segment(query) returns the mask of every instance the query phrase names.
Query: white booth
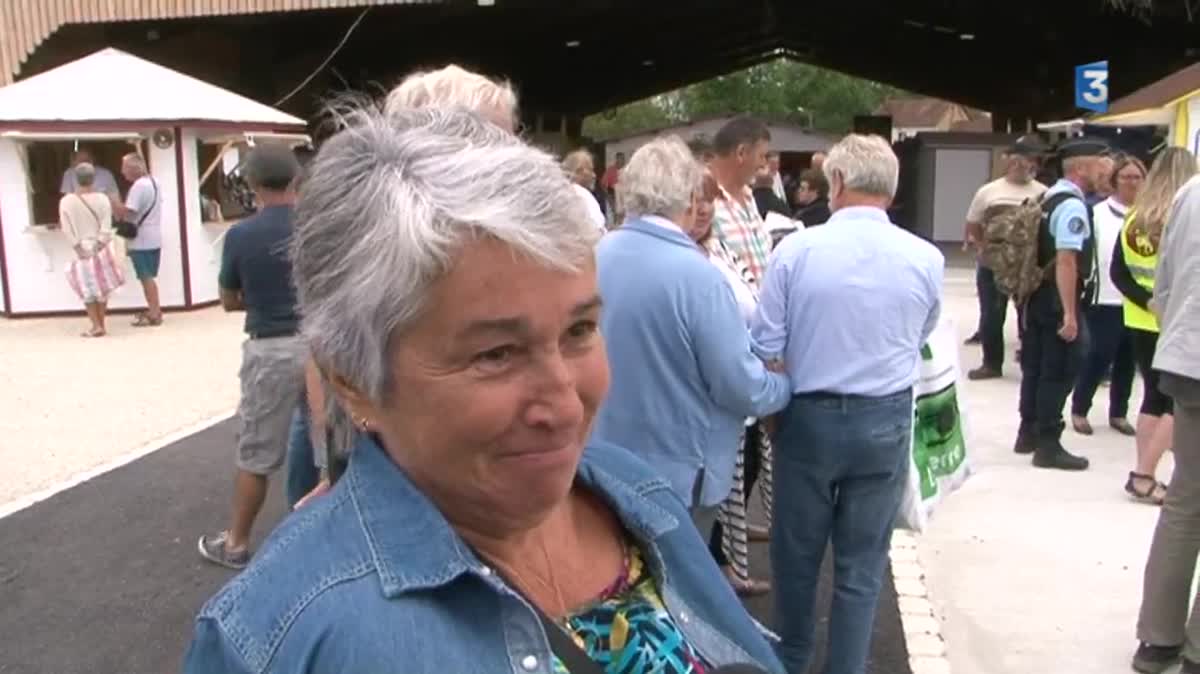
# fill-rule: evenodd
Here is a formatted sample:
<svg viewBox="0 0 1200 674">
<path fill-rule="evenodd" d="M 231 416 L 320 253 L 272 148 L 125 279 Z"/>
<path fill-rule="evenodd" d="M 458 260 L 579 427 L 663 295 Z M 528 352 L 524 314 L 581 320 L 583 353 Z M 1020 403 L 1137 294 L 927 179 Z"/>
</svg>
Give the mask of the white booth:
<svg viewBox="0 0 1200 674">
<path fill-rule="evenodd" d="M 83 307 L 66 282 L 64 270 L 74 255 L 57 223 L 61 180 L 76 150 L 86 146 L 97 165 L 114 173 L 123 196 L 130 185 L 120 176 L 121 156 L 133 151 L 142 154 L 161 193 L 163 248 L 158 280 L 162 304 L 165 309 L 191 309 L 218 302 L 217 277 L 223 236 L 229 226 L 246 212 L 226 175 L 235 172 L 240 153 L 257 142 L 308 143 L 305 121 L 215 86 L 114 49 L 107 49 L 0 89 L 0 313 L 9 317 L 82 313 Z M 141 288 L 127 268 L 128 281 L 110 299 L 111 310 L 144 308 Z"/>
</svg>

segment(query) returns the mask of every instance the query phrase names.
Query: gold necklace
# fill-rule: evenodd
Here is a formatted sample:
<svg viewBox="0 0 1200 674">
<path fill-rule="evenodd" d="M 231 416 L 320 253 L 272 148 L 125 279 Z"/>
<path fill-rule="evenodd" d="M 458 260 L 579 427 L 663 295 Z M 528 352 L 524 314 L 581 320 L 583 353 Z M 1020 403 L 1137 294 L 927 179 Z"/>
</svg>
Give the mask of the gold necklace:
<svg viewBox="0 0 1200 674">
<path fill-rule="evenodd" d="M 536 573 L 531 574 L 540 586 L 553 592 L 554 599 L 558 604 L 557 608 L 559 615 L 565 618 L 568 614 L 568 607 L 557 579 L 554 570 L 545 542 L 542 540 L 540 544 L 543 561 L 545 563 L 548 576 L 548 580 Z M 529 594 L 536 589 L 536 585 L 528 581 L 525 576 L 513 566 L 500 560 L 492 558 L 493 564 L 500 567 L 512 575 L 514 580 Z M 532 596 L 527 596 L 528 601 L 533 601 Z"/>
</svg>

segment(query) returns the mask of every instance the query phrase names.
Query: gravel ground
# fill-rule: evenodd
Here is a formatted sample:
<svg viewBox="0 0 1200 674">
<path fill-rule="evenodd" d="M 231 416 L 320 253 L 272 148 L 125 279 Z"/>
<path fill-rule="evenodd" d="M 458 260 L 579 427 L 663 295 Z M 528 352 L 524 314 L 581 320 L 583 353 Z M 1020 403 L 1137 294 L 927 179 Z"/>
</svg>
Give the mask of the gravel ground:
<svg viewBox="0 0 1200 674">
<path fill-rule="evenodd" d="M 108 338 L 84 339 L 79 336 L 87 322 L 82 318 L 0 320 L 0 466 L 0 505 L 48 487 L 99 466 L 169 434 L 233 409 L 237 402 L 242 316 L 213 309 L 167 315 L 163 327 L 132 329 L 130 315 L 110 317 Z"/>
</svg>

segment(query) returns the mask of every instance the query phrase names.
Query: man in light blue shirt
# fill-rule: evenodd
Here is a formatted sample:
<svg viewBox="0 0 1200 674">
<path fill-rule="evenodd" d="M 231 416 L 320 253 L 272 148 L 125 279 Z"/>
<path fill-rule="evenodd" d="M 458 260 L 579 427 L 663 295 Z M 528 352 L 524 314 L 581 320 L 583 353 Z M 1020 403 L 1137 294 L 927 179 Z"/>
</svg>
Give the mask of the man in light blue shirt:
<svg viewBox="0 0 1200 674">
<path fill-rule="evenodd" d="M 677 137 L 660 138 L 638 149 L 623 171 L 618 189 L 631 219 L 602 239 L 597 250 L 598 282 L 604 305 L 600 328 L 607 346 L 612 373 L 609 394 L 596 417 L 592 438 L 626 447 L 643 457 L 670 485 L 690 511 L 702 535 L 708 537 L 719 506 L 730 494 L 745 418 L 776 413 L 788 403 L 792 387 L 785 375 L 770 372 L 753 352 L 742 315 L 729 283 L 686 232 L 692 225 L 702 170 L 687 147 Z"/>
<path fill-rule="evenodd" d="M 890 223 L 886 211 L 898 186 L 898 158 L 880 136 L 849 135 L 831 150 L 822 168 L 829 180 L 832 216 L 823 227 L 797 232 L 782 240 L 771 258 L 752 331 L 757 352 L 767 360 L 781 361 L 792 381 L 794 399 L 780 416 L 774 442 L 775 485 L 771 548 L 781 658 L 791 674 L 805 674 L 811 659 L 817 582 L 826 547 L 831 540 L 837 560 L 827 673 L 863 674 L 890 537 L 908 471 L 914 410 L 912 390 L 919 372 L 920 351 L 939 319 L 945 259 L 937 248 Z"/>
<path fill-rule="evenodd" d="M 1021 336 L 1021 362 L 1022 374 L 1019 409 L 1021 421 L 1014 449 L 1018 454 L 1033 454 L 1032 462 L 1035 467 L 1076 471 L 1088 468 L 1088 460 L 1067 451 L 1060 442 L 1064 428 L 1063 409 L 1086 351 L 1086 324 L 1079 319 L 1083 309 L 1089 303 L 1096 273 L 1090 211 L 1085 202 L 1085 194 L 1094 189 L 1106 166 L 1102 157 L 1108 150 L 1107 142 L 1098 139 L 1077 138 L 1062 142 L 1058 149 L 1064 175 L 1044 195 L 1042 205 L 1044 216 L 1039 231 L 1036 254 L 1038 267 L 1053 270 L 1027 300 L 1025 312 L 1026 327 Z"/>
</svg>

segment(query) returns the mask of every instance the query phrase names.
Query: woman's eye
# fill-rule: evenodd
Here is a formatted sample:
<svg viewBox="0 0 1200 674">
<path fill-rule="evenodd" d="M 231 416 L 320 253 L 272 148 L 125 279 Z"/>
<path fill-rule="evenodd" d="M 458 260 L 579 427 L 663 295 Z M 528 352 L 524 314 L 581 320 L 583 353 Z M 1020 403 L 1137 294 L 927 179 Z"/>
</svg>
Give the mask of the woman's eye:
<svg viewBox="0 0 1200 674">
<path fill-rule="evenodd" d="M 574 339 L 581 339 L 589 337 L 597 331 L 598 327 L 596 322 L 592 321 L 582 321 L 571 326 L 568 331 L 568 335 Z"/>
<path fill-rule="evenodd" d="M 474 364 L 487 368 L 493 368 L 502 367 L 510 362 L 513 358 L 515 354 L 516 348 L 512 346 L 503 346 L 487 350 L 476 355 L 473 359 Z"/>
</svg>

